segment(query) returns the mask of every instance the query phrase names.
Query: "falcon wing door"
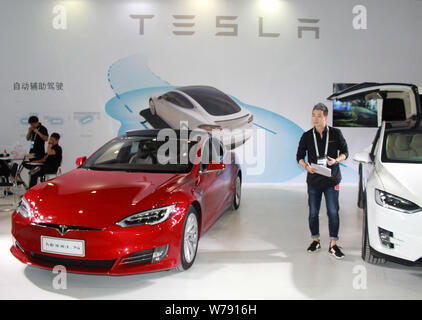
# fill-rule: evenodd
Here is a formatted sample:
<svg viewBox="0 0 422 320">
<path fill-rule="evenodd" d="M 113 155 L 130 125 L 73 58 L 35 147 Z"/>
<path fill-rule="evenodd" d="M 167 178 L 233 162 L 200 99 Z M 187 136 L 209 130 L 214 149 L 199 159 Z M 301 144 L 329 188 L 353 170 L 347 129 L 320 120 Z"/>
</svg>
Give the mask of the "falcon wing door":
<svg viewBox="0 0 422 320">
<path fill-rule="evenodd" d="M 412 84 L 390 83 L 372 83 L 367 82 L 355 85 L 340 92 L 333 94 L 326 99 L 331 100 L 338 100 L 343 102 L 357 100 L 367 100 L 376 99 L 378 102 L 378 125 L 380 126 L 382 121 L 402 121 L 420 119 L 421 112 L 420 99 L 418 87 Z"/>
</svg>

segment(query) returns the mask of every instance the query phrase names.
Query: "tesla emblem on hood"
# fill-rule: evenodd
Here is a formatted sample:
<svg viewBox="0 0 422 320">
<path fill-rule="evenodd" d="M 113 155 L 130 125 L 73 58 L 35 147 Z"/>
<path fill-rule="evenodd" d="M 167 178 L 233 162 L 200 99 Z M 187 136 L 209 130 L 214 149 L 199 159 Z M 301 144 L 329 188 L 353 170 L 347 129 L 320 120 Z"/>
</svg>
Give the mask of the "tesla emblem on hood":
<svg viewBox="0 0 422 320">
<path fill-rule="evenodd" d="M 65 225 L 59 225 L 57 229 L 62 236 L 66 234 L 69 229 L 69 227 Z"/>
</svg>

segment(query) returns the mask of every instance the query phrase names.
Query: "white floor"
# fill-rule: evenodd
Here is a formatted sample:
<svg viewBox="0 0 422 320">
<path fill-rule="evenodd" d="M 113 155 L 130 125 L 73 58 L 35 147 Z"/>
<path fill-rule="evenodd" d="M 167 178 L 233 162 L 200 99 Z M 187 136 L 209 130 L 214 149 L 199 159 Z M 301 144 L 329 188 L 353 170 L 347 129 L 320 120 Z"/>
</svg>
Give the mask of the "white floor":
<svg viewBox="0 0 422 320">
<path fill-rule="evenodd" d="M 340 243 L 347 257 L 339 262 L 327 254 L 328 235 L 327 217 L 322 206 L 320 224 L 323 250 L 315 254 L 307 254 L 306 249 L 310 242 L 307 220 L 307 198 L 305 186 L 244 186 L 240 210 L 226 212 L 209 232 L 201 239 L 197 258 L 193 267 L 185 272 L 169 271 L 120 277 L 96 276 L 67 274 L 67 290 L 57 290 L 53 288 L 53 280 L 57 275 L 49 271 L 25 266 L 14 258 L 9 251 L 11 243 L 10 228 L 10 212 L 0 212 L 0 299 L 183 299 L 422 299 L 422 268 L 406 267 L 390 263 L 380 266 L 367 265 L 360 258 L 361 224 L 362 211 L 356 207 L 356 187 L 344 187 L 341 191 L 341 212 Z"/>
</svg>

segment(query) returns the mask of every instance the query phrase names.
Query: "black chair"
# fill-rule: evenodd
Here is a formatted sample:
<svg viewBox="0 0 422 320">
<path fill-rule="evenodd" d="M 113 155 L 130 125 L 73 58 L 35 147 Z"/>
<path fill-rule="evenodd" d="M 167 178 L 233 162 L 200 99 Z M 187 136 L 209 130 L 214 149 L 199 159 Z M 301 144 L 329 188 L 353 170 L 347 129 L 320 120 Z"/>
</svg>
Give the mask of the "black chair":
<svg viewBox="0 0 422 320">
<path fill-rule="evenodd" d="M 61 175 L 61 166 L 59 166 L 55 173 L 47 173 L 40 177 L 40 182 L 44 182 L 52 179 L 60 175 Z"/>
<path fill-rule="evenodd" d="M 16 187 L 16 181 L 12 182 L 8 181 L 7 180 L 2 178 L 0 182 L 0 191 L 3 198 L 5 199 L 8 197 L 4 196 L 3 196 L 6 192 L 7 189 Z M 15 192 L 15 189 L 13 193 L 12 202 L 10 203 L 1 203 L 0 206 L 0 211 L 10 211 L 15 209 L 17 204 L 16 190 Z"/>
</svg>

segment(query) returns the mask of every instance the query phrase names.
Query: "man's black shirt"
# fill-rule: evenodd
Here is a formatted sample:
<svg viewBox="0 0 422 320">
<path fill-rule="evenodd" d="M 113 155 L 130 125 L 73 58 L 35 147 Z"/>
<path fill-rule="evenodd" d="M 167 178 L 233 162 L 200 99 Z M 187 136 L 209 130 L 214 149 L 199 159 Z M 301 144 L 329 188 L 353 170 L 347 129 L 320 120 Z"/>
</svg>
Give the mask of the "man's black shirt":
<svg viewBox="0 0 422 320">
<path fill-rule="evenodd" d="M 34 143 L 33 144 L 32 148 L 30 149 L 29 153 L 34 153 L 36 158 L 36 159 L 40 159 L 44 157 L 45 153 L 45 141 L 37 134 L 33 131 L 31 132 L 30 141 Z M 39 127 L 37 128 L 41 134 L 42 134 L 48 137 L 48 131 L 46 127 L 45 127 L 40 123 Z"/>
<path fill-rule="evenodd" d="M 326 177 L 315 173 L 313 174 L 307 173 L 307 183 L 312 187 L 320 189 L 326 189 L 324 188 L 335 186 L 341 182 L 341 174 L 339 164 L 337 163 L 332 166 L 328 166 L 331 170 L 331 177 Z M 307 155 L 309 163 L 317 163 L 318 158 L 316 153 L 313 132 L 313 128 L 303 134 L 299 143 L 296 157 L 298 162 Z M 347 144 L 340 130 L 336 128 L 329 127 L 329 139 L 327 155 L 332 158 L 336 159 L 341 153 L 348 157 L 348 149 Z M 327 135 L 327 127 L 323 133 L 322 139 L 319 132 L 315 131 L 316 141 L 317 139 L 318 150 L 320 157 L 324 157 Z"/>
<path fill-rule="evenodd" d="M 46 160 L 45 161 L 45 167 L 53 171 L 57 171 L 61 163 L 62 159 L 62 148 L 58 144 L 51 147 L 57 153 L 54 155 L 48 155 Z"/>
</svg>

